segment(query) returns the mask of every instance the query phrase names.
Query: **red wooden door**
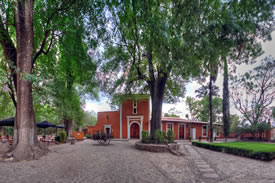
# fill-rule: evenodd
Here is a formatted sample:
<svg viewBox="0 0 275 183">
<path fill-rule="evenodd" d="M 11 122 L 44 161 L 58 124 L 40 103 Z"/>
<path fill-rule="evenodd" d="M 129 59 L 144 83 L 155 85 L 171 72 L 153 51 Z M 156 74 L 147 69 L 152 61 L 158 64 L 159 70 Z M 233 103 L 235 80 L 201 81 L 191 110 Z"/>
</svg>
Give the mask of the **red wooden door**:
<svg viewBox="0 0 275 183">
<path fill-rule="evenodd" d="M 135 123 L 133 123 L 130 128 L 130 137 L 133 138 L 139 138 L 139 132 L 140 134 L 139 125 Z"/>
<path fill-rule="evenodd" d="M 180 125 L 179 128 L 179 139 L 184 139 L 184 125 Z"/>
</svg>

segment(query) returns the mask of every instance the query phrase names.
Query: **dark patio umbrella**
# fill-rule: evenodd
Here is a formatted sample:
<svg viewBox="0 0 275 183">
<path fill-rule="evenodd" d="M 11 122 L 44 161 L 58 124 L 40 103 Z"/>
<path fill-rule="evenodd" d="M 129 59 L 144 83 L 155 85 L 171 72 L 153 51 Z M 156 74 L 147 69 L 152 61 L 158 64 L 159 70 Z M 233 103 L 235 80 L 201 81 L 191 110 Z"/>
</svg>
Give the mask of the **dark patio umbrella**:
<svg viewBox="0 0 275 183">
<path fill-rule="evenodd" d="M 55 127 L 57 126 L 47 121 L 43 121 L 38 123 L 37 122 L 37 127 L 42 128 L 44 128 L 44 136 L 45 134 L 45 129 L 51 127 Z"/>
<path fill-rule="evenodd" d="M 14 122 L 15 118 L 13 117 L 10 118 L 1 120 L 0 121 L 0 126 L 14 126 Z"/>
<path fill-rule="evenodd" d="M 56 125 L 56 136 L 57 134 L 57 130 L 58 128 L 62 128 L 63 130 L 64 126 L 65 125 Z"/>
<path fill-rule="evenodd" d="M 56 128 L 64 128 L 64 125 L 56 125 Z"/>
<path fill-rule="evenodd" d="M 47 121 L 43 121 L 38 123 L 37 122 L 37 127 L 42 128 L 55 127 L 57 126 Z"/>
</svg>

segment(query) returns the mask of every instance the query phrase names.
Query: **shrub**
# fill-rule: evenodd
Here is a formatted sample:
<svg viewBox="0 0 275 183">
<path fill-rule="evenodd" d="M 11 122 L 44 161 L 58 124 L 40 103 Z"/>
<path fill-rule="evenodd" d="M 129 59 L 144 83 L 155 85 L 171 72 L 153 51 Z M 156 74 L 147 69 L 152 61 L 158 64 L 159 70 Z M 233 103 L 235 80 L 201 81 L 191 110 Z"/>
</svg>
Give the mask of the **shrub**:
<svg viewBox="0 0 275 183">
<path fill-rule="evenodd" d="M 161 144 L 166 143 L 167 139 L 166 133 L 159 130 L 156 130 L 154 134 L 154 137 L 153 142 L 159 144 Z"/>
<path fill-rule="evenodd" d="M 91 138 L 91 135 L 89 134 L 86 135 L 87 138 Z"/>
<path fill-rule="evenodd" d="M 66 132 L 65 131 L 61 131 L 57 134 L 60 134 L 58 135 L 60 139 L 60 142 L 64 143 L 66 139 Z"/>
<path fill-rule="evenodd" d="M 148 131 L 142 130 L 142 142 L 145 143 L 147 142 L 149 138 L 149 134 Z"/>
<path fill-rule="evenodd" d="M 175 138 L 174 132 L 172 130 L 168 130 L 167 135 L 168 144 L 169 143 L 173 143 Z"/>
<path fill-rule="evenodd" d="M 160 143 L 162 139 L 162 132 L 160 130 L 156 130 L 154 134 L 154 137 L 155 143 Z"/>
<path fill-rule="evenodd" d="M 56 136 L 55 138 L 55 142 L 56 141 L 60 142 L 60 136 Z"/>
</svg>

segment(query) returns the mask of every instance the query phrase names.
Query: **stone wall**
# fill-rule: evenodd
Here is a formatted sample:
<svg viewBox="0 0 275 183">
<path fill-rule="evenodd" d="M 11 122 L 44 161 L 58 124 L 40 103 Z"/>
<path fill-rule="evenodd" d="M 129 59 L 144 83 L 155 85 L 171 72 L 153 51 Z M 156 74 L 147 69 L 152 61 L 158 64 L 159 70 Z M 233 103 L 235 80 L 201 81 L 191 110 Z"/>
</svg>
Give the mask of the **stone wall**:
<svg viewBox="0 0 275 183">
<path fill-rule="evenodd" d="M 140 150 L 148 151 L 153 152 L 170 152 L 167 145 L 163 144 L 147 144 L 139 142 L 136 142 L 135 145 L 136 148 Z M 170 148 L 171 149 L 175 151 L 179 149 L 179 144 L 175 143 L 170 143 L 172 144 L 168 144 Z"/>
</svg>

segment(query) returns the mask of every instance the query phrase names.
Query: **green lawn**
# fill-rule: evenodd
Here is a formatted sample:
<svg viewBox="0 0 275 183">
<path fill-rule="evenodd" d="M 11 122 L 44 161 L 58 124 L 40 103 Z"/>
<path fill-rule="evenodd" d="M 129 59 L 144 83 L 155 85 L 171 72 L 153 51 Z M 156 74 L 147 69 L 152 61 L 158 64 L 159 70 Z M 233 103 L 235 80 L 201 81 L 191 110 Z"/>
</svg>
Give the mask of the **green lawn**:
<svg viewBox="0 0 275 183">
<path fill-rule="evenodd" d="M 240 149 L 251 150 L 254 152 L 275 152 L 275 144 L 271 144 L 258 142 L 230 142 L 226 143 L 211 143 L 218 146 L 222 146 L 233 147 Z"/>
<path fill-rule="evenodd" d="M 238 142 L 218 143 L 203 143 L 195 141 L 194 140 L 191 144 L 200 147 L 205 148 L 216 151 L 228 153 L 237 155 L 242 156 L 250 157 L 251 158 L 263 160 L 270 161 L 275 158 L 275 144 L 262 143 L 258 142 Z"/>
</svg>

